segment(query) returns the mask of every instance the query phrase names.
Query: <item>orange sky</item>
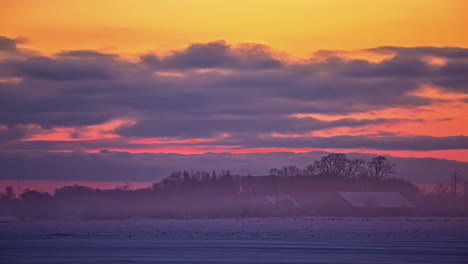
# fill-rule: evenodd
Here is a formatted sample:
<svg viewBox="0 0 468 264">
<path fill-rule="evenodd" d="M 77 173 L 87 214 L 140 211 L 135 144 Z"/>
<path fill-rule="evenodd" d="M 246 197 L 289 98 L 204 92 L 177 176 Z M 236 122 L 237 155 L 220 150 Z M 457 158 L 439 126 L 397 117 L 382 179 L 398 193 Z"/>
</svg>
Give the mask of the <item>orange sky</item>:
<svg viewBox="0 0 468 264">
<path fill-rule="evenodd" d="M 245 0 L 230 1 L 208 0 L 189 1 L 185 0 L 165 0 L 161 1 L 147 0 L 87 0 L 73 1 L 51 0 L 3 0 L 0 10 L 0 34 L 12 37 L 25 37 L 30 47 L 45 53 L 51 53 L 65 49 L 98 49 L 122 53 L 132 53 L 153 50 L 162 52 L 184 46 L 192 42 L 205 42 L 219 39 L 223 39 L 230 43 L 252 42 L 265 44 L 299 57 L 306 57 L 318 49 L 339 50 L 359 49 L 387 45 L 410 46 L 468 46 L 468 20 L 466 16 L 468 2 L 463 0 L 398 0 L 386 1 L 364 0 L 294 0 L 286 1 L 264 0 L 249 1 Z"/>
</svg>

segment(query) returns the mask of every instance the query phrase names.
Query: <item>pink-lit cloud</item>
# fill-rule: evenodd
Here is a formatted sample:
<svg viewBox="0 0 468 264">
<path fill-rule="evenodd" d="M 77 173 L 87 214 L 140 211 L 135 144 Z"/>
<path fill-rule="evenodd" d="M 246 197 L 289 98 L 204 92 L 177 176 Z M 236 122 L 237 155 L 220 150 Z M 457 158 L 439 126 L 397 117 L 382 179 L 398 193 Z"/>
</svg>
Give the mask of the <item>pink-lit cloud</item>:
<svg viewBox="0 0 468 264">
<path fill-rule="evenodd" d="M 69 152 L 98 153 L 102 150 L 135 153 L 174 153 L 185 154 L 218 153 L 251 153 L 288 152 L 299 153 L 319 150 L 344 152 L 385 153 L 401 157 L 437 157 L 465 161 L 468 145 L 466 115 L 468 108 L 467 86 L 468 52 L 465 48 L 411 47 L 380 47 L 372 49 L 349 51 L 319 51 L 310 58 L 294 58 L 265 45 L 249 44 L 232 45 L 224 41 L 191 44 L 163 55 L 147 53 L 131 60 L 121 55 L 92 50 L 79 50 L 65 51 L 49 56 L 22 50 L 21 45 L 12 38 L 4 37 L 5 46 L 0 66 L 0 150 L 5 153 L 48 152 Z"/>
</svg>

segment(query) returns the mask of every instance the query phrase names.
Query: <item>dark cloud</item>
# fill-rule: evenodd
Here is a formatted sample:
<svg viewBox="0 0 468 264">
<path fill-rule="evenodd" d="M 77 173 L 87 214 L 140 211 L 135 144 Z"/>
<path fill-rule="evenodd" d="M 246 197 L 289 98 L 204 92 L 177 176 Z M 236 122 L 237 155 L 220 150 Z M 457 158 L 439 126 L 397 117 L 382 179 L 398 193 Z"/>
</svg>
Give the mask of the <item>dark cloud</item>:
<svg viewBox="0 0 468 264">
<path fill-rule="evenodd" d="M 53 180 L 77 180 L 100 181 L 124 181 L 133 180 L 138 181 L 144 180 L 149 181 L 161 179 L 164 175 L 168 173 L 169 169 L 157 162 L 151 165 L 133 156 L 127 157 L 121 153 L 99 154 L 73 153 L 62 153 L 58 154 L 48 153 L 35 152 L 31 153 L 0 153 L 0 164 L 10 164 L 4 171 L 5 175 L 2 179 L 16 179 L 20 177 L 23 179 L 40 180 L 48 179 Z"/>
<path fill-rule="evenodd" d="M 140 59 L 143 64 L 150 66 L 157 69 L 162 68 L 162 64 L 161 60 L 157 55 L 153 54 L 146 54 L 141 56 L 140 55 Z"/>
<path fill-rule="evenodd" d="M 97 64 L 80 61 L 55 60 L 47 57 L 33 57 L 21 63 L 12 63 L 11 65 L 17 72 L 19 77 L 35 78 L 56 81 L 66 81 L 89 80 L 99 80 L 112 78 L 113 73 L 112 68 Z"/>
<path fill-rule="evenodd" d="M 231 63 L 231 58 L 229 52 L 229 46 L 227 46 L 225 42 L 221 41 L 219 42 L 214 42 L 203 44 L 193 44 L 189 46 L 186 50 L 178 51 L 164 59 L 164 63 L 166 67 L 176 69 L 199 68 L 215 68 L 220 67 L 227 66 Z"/>
<path fill-rule="evenodd" d="M 17 47 L 16 40 L 4 36 L 0 36 L 0 51 L 13 52 L 17 51 Z"/>
<path fill-rule="evenodd" d="M 456 59 L 461 58 L 468 58 L 468 48 L 450 47 L 434 47 L 430 46 L 422 47 L 406 47 L 388 46 L 384 46 L 367 50 L 385 54 L 392 53 L 397 53 L 401 54 L 405 56 L 434 56 L 448 58 Z"/>
<path fill-rule="evenodd" d="M 269 146 L 298 147 L 402 149 L 412 150 L 451 149 L 466 148 L 465 139 L 447 138 L 345 137 L 328 139 L 300 137 L 295 139 L 256 139 L 259 134 L 279 133 L 286 134 L 300 134 L 315 130 L 337 127 L 356 127 L 374 124 L 410 122 L 421 122 L 405 118 L 364 120 L 346 119 L 328 122 L 310 118 L 300 119 L 290 118 L 292 114 L 305 113 L 350 114 L 395 107 L 411 108 L 430 105 L 438 100 L 411 95 L 424 84 L 436 84 L 447 90 L 465 93 L 468 82 L 466 73 L 468 62 L 463 59 L 466 50 L 459 48 L 418 47 L 414 48 L 383 47 L 372 50 L 378 52 L 393 52 L 395 56 L 382 62 L 374 63 L 362 60 L 347 60 L 331 57 L 324 61 L 288 62 L 279 59 L 270 48 L 258 44 L 229 45 L 223 41 L 204 43 L 196 43 L 161 58 L 153 54 L 144 55 L 139 62 L 125 61 L 116 55 L 90 50 L 65 51 L 49 57 L 33 55 L 0 60 L 0 77 L 19 78 L 18 82 L 0 82 L 0 124 L 9 128 L 32 123 L 42 128 L 87 126 L 100 124 L 114 119 L 131 118 L 137 122 L 132 126 L 122 127 L 114 131 L 124 137 L 176 137 L 180 138 L 211 137 L 221 133 L 233 134 L 237 145 L 271 147 Z M 424 56 L 443 56 L 447 60 L 445 65 L 433 67 L 425 62 Z M 13 138 L 11 130 L 1 137 L 12 141 L 25 136 L 21 133 Z"/>
<path fill-rule="evenodd" d="M 98 140 L 68 141 L 59 141 L 61 140 L 53 141 L 36 140 L 32 141 L 17 141 L 4 143 L 2 147 L 3 151 L 72 151 L 82 151 L 86 150 L 109 149 L 122 149 L 141 148 L 142 146 L 141 144 L 133 143 L 120 139 L 96 139 Z M 162 146 L 162 144 L 153 144 L 158 146 Z"/>
<path fill-rule="evenodd" d="M 123 136 L 152 137 L 180 137 L 184 138 L 197 137 L 207 138 L 208 137 L 213 137 L 220 133 L 286 133 L 301 134 L 316 130 L 338 127 L 354 127 L 375 124 L 411 122 L 421 122 L 421 120 L 399 119 L 366 119 L 358 120 L 350 118 L 333 121 L 324 121 L 312 118 L 305 118 L 281 117 L 268 115 L 270 116 L 240 117 L 228 117 L 224 116 L 216 117 L 209 117 L 185 116 L 181 118 L 155 119 L 142 121 L 132 126 L 127 126 L 119 128 L 116 132 Z"/>
<path fill-rule="evenodd" d="M 350 76 L 373 78 L 384 77 L 407 78 L 416 78 L 425 77 L 431 74 L 430 67 L 420 58 L 416 58 L 408 57 L 400 54 L 390 59 L 377 64 L 360 61 L 352 61 L 348 63 L 347 67 L 343 70 L 343 74 Z"/>
<path fill-rule="evenodd" d="M 82 141 L 20 141 L 7 143 L 3 144 L 3 150 L 8 151 L 75 151 L 103 149 L 138 149 L 142 151 L 146 149 L 169 148 L 185 146 L 190 146 L 202 150 L 209 151 L 221 146 L 236 150 L 247 148 L 295 148 L 299 149 L 303 148 L 316 149 L 363 149 L 401 151 L 425 151 L 448 150 L 462 150 L 468 148 L 468 137 L 464 136 L 439 137 L 423 136 L 404 136 L 392 134 L 380 133 L 373 135 L 343 136 L 317 137 L 313 136 L 291 137 L 280 137 L 258 136 L 254 133 L 233 133 L 230 137 L 224 138 L 219 138 L 214 141 L 188 142 L 164 142 L 143 144 L 135 143 L 129 143 L 129 140 L 123 138 Z"/>
<path fill-rule="evenodd" d="M 234 137 L 221 142 L 217 142 L 218 144 L 235 146 L 240 145 L 251 148 L 264 147 L 293 148 L 308 148 L 343 149 L 363 149 L 386 150 L 430 151 L 437 150 L 457 150 L 468 149 L 468 137 L 464 136 L 435 137 L 429 136 L 376 136 L 360 135 L 358 136 L 342 136 L 320 137 L 305 136 L 303 137 L 263 137 L 259 138 L 251 136 L 249 137 Z M 213 142 L 204 142 L 203 145 L 210 144 L 216 144 Z"/>
<path fill-rule="evenodd" d="M 371 49 L 368 50 L 374 52 L 396 54 L 393 58 L 376 65 L 382 72 L 387 74 L 391 73 L 398 74 L 402 77 L 418 78 L 424 78 L 424 81 L 440 86 L 441 88 L 458 92 L 466 92 L 468 85 L 468 78 L 466 73 L 468 70 L 468 49 L 456 47 L 396 47 L 388 46 Z M 436 58 L 441 58 L 446 60 L 442 65 L 435 67 L 431 65 L 427 65 L 426 60 L 431 57 Z M 363 67 L 358 67 L 357 74 L 369 74 L 371 71 L 366 70 L 362 73 Z"/>
<path fill-rule="evenodd" d="M 116 54 L 109 54 L 100 52 L 93 50 L 73 50 L 69 51 L 65 51 L 55 54 L 56 56 L 61 57 L 88 59 L 114 59 L 118 57 Z"/>
<path fill-rule="evenodd" d="M 1 126 L 0 129 L 0 144 L 6 142 L 8 142 L 18 140 L 23 138 L 27 135 L 34 131 L 28 131 L 28 129 L 19 127 Z"/>
<path fill-rule="evenodd" d="M 273 57 L 268 47 L 256 44 L 246 44 L 236 47 L 229 45 L 224 41 L 215 41 L 215 42 L 191 44 L 187 49 L 173 52 L 172 54 L 161 59 L 154 55 L 148 54 L 141 57 L 141 61 L 146 64 L 162 69 L 179 70 L 204 68 L 205 69 L 223 69 L 227 68 L 244 69 L 253 69 L 255 70 L 277 68 L 283 66 L 283 63 Z"/>
<path fill-rule="evenodd" d="M 468 62 L 450 62 L 445 65 L 441 67 L 438 73 L 438 77 L 433 82 L 434 84 L 449 90 L 456 91 L 454 92 L 468 93 Z"/>
</svg>

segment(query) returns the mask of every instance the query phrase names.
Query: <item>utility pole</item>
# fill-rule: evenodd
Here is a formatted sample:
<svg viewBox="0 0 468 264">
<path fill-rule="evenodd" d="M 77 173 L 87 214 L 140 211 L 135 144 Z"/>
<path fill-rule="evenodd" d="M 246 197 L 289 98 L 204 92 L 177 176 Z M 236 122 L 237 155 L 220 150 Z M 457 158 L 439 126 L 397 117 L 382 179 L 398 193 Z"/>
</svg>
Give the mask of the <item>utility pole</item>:
<svg viewBox="0 0 468 264">
<path fill-rule="evenodd" d="M 21 194 L 21 174 L 19 174 L 18 177 L 18 195 L 17 198 L 18 196 L 18 200 Z"/>
<path fill-rule="evenodd" d="M 463 184 L 463 207 L 464 215 L 467 216 L 468 214 L 468 181 L 464 181 Z"/>
<path fill-rule="evenodd" d="M 457 190 L 458 180 L 459 180 L 458 176 L 456 172 L 455 171 L 452 175 L 453 181 L 452 192 L 453 190 L 453 212 L 456 216 L 457 212 Z"/>
</svg>

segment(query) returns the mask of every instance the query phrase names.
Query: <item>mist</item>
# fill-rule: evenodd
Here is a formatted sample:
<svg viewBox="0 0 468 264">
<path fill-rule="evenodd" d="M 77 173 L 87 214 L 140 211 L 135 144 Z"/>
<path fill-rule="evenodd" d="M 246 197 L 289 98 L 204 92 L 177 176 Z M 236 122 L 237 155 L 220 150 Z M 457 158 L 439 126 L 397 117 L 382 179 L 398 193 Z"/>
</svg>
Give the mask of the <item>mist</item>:
<svg viewBox="0 0 468 264">
<path fill-rule="evenodd" d="M 129 185 L 122 185 L 113 189 L 102 189 L 76 185 L 66 186 L 57 189 L 52 193 L 28 189 L 17 195 L 11 186 L 6 187 L 0 202 L 2 216 L 13 216 L 23 219 L 122 219 L 136 217 L 161 218 L 226 218 L 284 216 L 460 216 L 468 214 L 468 184 L 453 174 L 448 182 L 440 182 L 431 190 L 424 190 L 417 185 L 398 176 L 397 166 L 384 156 L 376 156 L 368 160 L 348 158 L 345 154 L 333 153 L 322 157 L 302 168 L 295 165 L 289 165 L 270 169 L 267 174 L 260 176 L 234 174 L 229 170 L 214 171 L 186 170 L 176 171 L 146 188 L 133 188 Z"/>
</svg>

